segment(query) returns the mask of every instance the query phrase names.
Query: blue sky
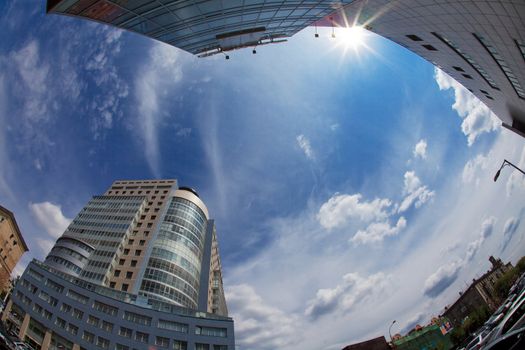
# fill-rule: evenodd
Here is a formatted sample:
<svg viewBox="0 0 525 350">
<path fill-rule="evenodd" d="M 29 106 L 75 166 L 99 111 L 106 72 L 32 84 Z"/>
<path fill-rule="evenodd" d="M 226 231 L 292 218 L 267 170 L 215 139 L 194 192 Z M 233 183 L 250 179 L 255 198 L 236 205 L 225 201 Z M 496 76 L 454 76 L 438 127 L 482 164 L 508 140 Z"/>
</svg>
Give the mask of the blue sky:
<svg viewBox="0 0 525 350">
<path fill-rule="evenodd" d="M 16 269 L 20 271 L 33 258 L 43 259 L 54 241 L 91 196 L 102 193 L 115 179 L 176 178 L 183 184 L 197 189 L 217 223 L 229 310 L 235 321 L 238 349 L 339 349 L 345 344 L 387 334 L 392 319 L 398 320 L 392 332 L 399 332 L 417 323 L 425 323 L 455 299 L 464 284 L 488 269 L 490 254 L 515 262 L 525 251 L 523 228 L 525 183 L 522 176 L 506 168 L 496 184 L 491 179 L 504 158 L 525 167 L 525 152 L 523 139 L 501 128 L 497 119 L 471 94 L 433 66 L 407 50 L 371 33 L 366 36 L 366 47 L 347 51 L 341 42 L 330 38 L 330 29 L 320 30 L 321 38 L 315 39 L 311 28 L 301 32 L 284 44 L 260 47 L 256 56 L 249 50 L 234 51 L 226 61 L 222 56 L 200 59 L 178 49 L 145 38 L 91 22 L 44 13 L 44 1 L 21 1 L 0 3 L 2 39 L 0 49 L 0 203 L 14 212 L 30 249 Z"/>
</svg>

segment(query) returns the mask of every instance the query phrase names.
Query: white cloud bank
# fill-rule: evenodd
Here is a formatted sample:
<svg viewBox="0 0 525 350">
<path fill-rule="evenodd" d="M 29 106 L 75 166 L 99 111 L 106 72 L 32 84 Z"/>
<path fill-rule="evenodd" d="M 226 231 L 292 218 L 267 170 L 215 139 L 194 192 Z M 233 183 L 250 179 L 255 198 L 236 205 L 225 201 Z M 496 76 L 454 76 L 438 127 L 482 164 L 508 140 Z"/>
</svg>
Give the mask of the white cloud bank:
<svg viewBox="0 0 525 350">
<path fill-rule="evenodd" d="M 297 320 L 296 316 L 290 315 L 274 307 L 267 305 L 251 286 L 244 284 L 239 285 L 234 285 L 227 288 L 226 297 L 230 310 L 236 310 L 231 316 L 235 319 L 235 332 L 236 342 L 241 348 L 246 349 L 256 348 L 261 350 L 280 349 L 296 342 L 299 336 L 296 330 Z"/>
<path fill-rule="evenodd" d="M 48 236 L 42 235 L 36 239 L 38 246 L 44 254 L 47 254 L 51 249 L 56 239 L 61 236 L 72 220 L 64 216 L 61 209 L 61 206 L 48 202 L 43 202 L 39 203 L 30 203 L 29 206 L 30 211 L 38 223 L 46 232 Z"/>
<path fill-rule="evenodd" d="M 359 230 L 350 240 L 351 243 L 357 244 L 361 244 L 374 243 L 383 241 L 385 237 L 397 235 L 401 231 L 406 227 L 407 223 L 406 219 L 404 217 L 400 217 L 397 222 L 395 226 L 390 226 L 389 222 L 383 222 L 373 223 L 368 226 L 365 230 Z"/>
<path fill-rule="evenodd" d="M 430 190 L 425 186 L 421 185 L 421 181 L 416 175 L 414 171 L 407 171 L 404 175 L 404 185 L 403 192 L 406 196 L 402 201 L 398 208 L 398 212 L 401 213 L 406 211 L 413 205 L 417 208 L 421 207 L 425 203 L 431 200 L 435 196 L 435 192 Z"/>
<path fill-rule="evenodd" d="M 352 218 L 367 222 L 386 219 L 388 216 L 387 210 L 392 204 L 390 200 L 377 198 L 371 201 L 362 201 L 362 194 L 357 194 L 349 195 L 337 193 L 321 206 L 317 217 L 320 223 L 324 228 L 329 229 L 340 227 L 345 225 Z"/>
<path fill-rule="evenodd" d="M 440 89 L 441 90 L 454 89 L 455 101 L 452 107 L 459 115 L 463 120 L 461 127 L 463 133 L 467 136 L 468 144 L 470 147 L 481 134 L 492 132 L 499 129 L 501 122 L 483 103 L 459 83 L 438 68 L 435 68 L 435 79 Z"/>
</svg>

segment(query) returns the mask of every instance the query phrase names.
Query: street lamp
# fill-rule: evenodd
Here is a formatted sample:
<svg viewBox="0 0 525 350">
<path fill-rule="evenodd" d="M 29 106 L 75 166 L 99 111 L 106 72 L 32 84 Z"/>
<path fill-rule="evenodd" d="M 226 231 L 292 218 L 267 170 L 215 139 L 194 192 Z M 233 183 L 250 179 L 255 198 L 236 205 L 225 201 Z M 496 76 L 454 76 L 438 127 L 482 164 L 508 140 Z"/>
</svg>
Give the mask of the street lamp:
<svg viewBox="0 0 525 350">
<path fill-rule="evenodd" d="M 389 328 L 389 334 L 390 340 L 392 343 L 392 339 L 391 330 L 392 326 L 396 323 L 396 319 L 395 321 L 394 319 Z"/>
<path fill-rule="evenodd" d="M 512 163 L 504 159 L 504 160 L 500 168 L 496 173 L 494 177 L 494 181 L 495 183 L 500 175 L 501 171 L 505 166 L 509 165 L 513 167 L 524 175 L 525 175 L 525 172 Z"/>
</svg>

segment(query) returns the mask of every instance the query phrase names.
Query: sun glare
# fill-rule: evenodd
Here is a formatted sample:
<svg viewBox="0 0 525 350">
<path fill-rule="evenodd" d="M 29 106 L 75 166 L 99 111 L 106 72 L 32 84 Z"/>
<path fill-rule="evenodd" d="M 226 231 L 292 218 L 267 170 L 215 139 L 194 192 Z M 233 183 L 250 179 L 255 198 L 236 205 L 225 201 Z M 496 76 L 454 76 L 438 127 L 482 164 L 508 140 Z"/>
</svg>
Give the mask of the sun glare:
<svg viewBox="0 0 525 350">
<path fill-rule="evenodd" d="M 353 26 L 348 28 L 337 28 L 335 34 L 336 40 L 347 48 L 351 48 L 357 51 L 360 47 L 364 45 L 365 36 L 365 32 L 363 28 L 359 26 Z"/>
</svg>

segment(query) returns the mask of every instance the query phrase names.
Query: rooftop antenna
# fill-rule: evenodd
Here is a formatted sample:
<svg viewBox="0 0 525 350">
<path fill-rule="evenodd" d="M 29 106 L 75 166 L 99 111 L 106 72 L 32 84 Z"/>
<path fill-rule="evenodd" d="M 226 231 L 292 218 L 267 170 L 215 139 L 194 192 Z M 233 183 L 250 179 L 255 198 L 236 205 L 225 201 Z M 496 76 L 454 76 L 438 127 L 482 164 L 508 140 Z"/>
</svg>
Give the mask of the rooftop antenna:
<svg viewBox="0 0 525 350">
<path fill-rule="evenodd" d="M 315 32 L 314 36 L 315 38 L 319 38 L 319 35 L 317 29 L 317 24 L 315 24 Z"/>
<path fill-rule="evenodd" d="M 335 28 L 334 24 L 333 17 L 330 17 L 330 18 L 332 25 L 332 32 L 331 37 L 333 38 L 337 37 L 335 35 Z"/>
</svg>

